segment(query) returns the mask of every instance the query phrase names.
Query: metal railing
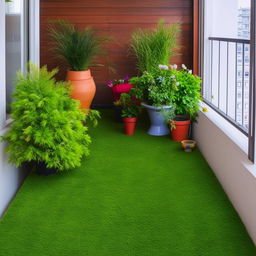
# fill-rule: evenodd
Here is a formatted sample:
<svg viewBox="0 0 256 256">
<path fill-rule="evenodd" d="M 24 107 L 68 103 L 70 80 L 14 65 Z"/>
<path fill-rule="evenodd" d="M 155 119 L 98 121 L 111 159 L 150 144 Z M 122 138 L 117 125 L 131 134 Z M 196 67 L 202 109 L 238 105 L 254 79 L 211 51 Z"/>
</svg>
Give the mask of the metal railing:
<svg viewBox="0 0 256 256">
<path fill-rule="evenodd" d="M 250 93 L 250 40 L 229 38 L 209 37 L 209 41 L 208 76 L 207 81 L 204 85 L 203 96 L 204 101 L 222 116 L 245 134 L 248 135 L 249 123 Z"/>
</svg>

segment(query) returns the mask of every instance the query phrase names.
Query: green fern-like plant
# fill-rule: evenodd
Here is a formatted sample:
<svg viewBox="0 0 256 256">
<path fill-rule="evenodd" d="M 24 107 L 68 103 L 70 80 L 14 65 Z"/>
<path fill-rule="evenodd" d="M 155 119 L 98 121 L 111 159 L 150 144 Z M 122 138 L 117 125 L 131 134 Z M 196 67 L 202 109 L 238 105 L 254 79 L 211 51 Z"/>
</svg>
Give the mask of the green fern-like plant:
<svg viewBox="0 0 256 256">
<path fill-rule="evenodd" d="M 137 66 L 138 70 L 141 74 L 145 71 L 149 72 L 153 72 L 157 69 L 159 64 L 168 65 L 171 59 L 175 54 L 175 49 L 178 47 L 177 42 L 177 38 L 180 32 L 180 24 L 176 24 L 170 25 L 164 23 L 164 20 L 160 20 L 157 25 L 155 29 L 139 29 L 135 31 L 132 35 L 131 45 L 131 50 L 132 54 L 137 60 Z"/>
<path fill-rule="evenodd" d="M 9 161 L 19 167 L 24 163 L 32 162 L 45 163 L 47 168 L 55 168 L 60 171 L 71 169 L 80 165 L 83 156 L 88 156 L 89 152 L 88 146 L 91 140 L 87 132 L 87 128 L 83 124 L 87 116 L 80 110 L 78 101 L 74 100 L 69 97 L 69 84 L 65 82 L 56 82 L 53 76 L 57 73 L 56 69 L 48 73 L 46 65 L 41 69 L 30 63 L 29 68 L 30 71 L 23 75 L 19 72 L 16 84 L 16 88 L 13 96 L 14 100 L 11 105 L 11 116 L 14 121 L 7 135 L 1 138 L 7 142 L 7 153 L 9 153 Z"/>
<path fill-rule="evenodd" d="M 63 20 L 55 20 L 50 22 L 48 29 L 49 34 L 52 41 L 52 45 L 51 49 L 56 53 L 56 57 L 66 62 L 69 66 L 72 71 L 80 71 L 87 70 L 90 66 L 95 65 L 99 65 L 95 63 L 95 57 L 104 54 L 104 52 L 102 48 L 102 44 L 111 39 L 108 37 L 98 37 L 94 29 L 89 27 L 79 30 L 72 24 L 67 21 Z"/>
</svg>

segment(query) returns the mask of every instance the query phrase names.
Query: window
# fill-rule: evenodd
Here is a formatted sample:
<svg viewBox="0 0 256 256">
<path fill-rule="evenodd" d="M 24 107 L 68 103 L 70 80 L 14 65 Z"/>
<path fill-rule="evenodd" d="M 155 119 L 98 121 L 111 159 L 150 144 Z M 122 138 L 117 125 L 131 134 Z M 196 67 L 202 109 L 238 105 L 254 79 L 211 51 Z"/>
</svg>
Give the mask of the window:
<svg viewBox="0 0 256 256">
<path fill-rule="evenodd" d="M 9 114 L 9 106 L 12 100 L 11 95 L 13 92 L 13 81 L 16 76 L 16 72 L 19 71 L 24 72 L 26 64 L 28 60 L 28 24 L 28 4 L 26 0 L 12 0 L 12 2 L 5 3 L 5 30 L 6 64 L 5 62 L 6 68 L 6 110 Z"/>
<path fill-rule="evenodd" d="M 203 76 L 203 98 L 206 103 L 244 134 L 248 137 L 248 155 L 250 160 L 254 161 L 255 115 L 256 110 L 254 109 L 255 95 L 255 77 L 254 73 L 255 67 L 255 50 L 256 4 L 254 0 L 200 0 L 202 13 L 201 26 L 201 42 L 203 46 L 201 51 L 202 61 L 201 72 Z"/>
<path fill-rule="evenodd" d="M 205 0 L 204 21 L 205 25 L 204 28 L 204 81 L 203 96 L 206 102 L 212 106 L 221 114 L 235 125 L 240 130 L 245 134 L 248 134 L 248 125 L 245 121 L 245 116 L 249 116 L 248 109 L 243 104 L 249 100 L 249 87 L 245 84 L 249 83 L 250 75 L 249 69 L 250 63 L 250 14 L 250 0 L 217 0 L 213 1 L 209 0 Z"/>
<path fill-rule="evenodd" d="M 9 123 L 8 119 L 9 105 L 11 101 L 10 95 L 13 90 L 13 79 L 15 79 L 17 70 L 24 72 L 25 70 L 27 61 L 29 60 L 39 65 L 39 12 L 40 0 L 12 0 L 11 2 L 7 2 L 4 0 L 0 0 L 0 57 L 0 69 L 2 72 L 0 76 L 0 130 L 4 128 Z"/>
</svg>

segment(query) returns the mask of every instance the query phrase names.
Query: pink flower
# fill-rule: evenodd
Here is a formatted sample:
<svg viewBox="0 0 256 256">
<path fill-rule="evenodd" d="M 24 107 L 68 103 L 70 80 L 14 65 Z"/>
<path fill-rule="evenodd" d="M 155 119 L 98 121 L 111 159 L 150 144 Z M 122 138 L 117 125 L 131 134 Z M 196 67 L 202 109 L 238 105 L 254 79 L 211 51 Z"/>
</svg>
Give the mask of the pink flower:
<svg viewBox="0 0 256 256">
<path fill-rule="evenodd" d="M 112 81 L 109 81 L 109 83 L 108 81 L 106 85 L 111 88 L 113 87 L 113 85 Z"/>
<path fill-rule="evenodd" d="M 124 82 L 125 80 L 126 82 L 130 80 L 128 79 L 130 79 L 128 75 L 127 74 L 124 78 Z"/>
</svg>

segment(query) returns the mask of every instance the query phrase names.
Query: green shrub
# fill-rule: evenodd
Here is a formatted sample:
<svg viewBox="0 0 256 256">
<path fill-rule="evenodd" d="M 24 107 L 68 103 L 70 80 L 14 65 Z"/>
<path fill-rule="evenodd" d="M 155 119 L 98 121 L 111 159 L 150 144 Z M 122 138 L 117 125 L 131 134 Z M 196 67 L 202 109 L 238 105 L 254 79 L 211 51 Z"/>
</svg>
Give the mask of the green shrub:
<svg viewBox="0 0 256 256">
<path fill-rule="evenodd" d="M 156 29 L 144 29 L 146 30 L 139 29 L 132 34 L 131 46 L 132 54 L 136 57 L 137 61 L 137 66 L 138 70 L 141 74 L 145 71 L 150 72 L 150 73 L 158 69 L 158 65 L 161 64 L 168 65 L 171 59 L 175 53 L 175 48 L 177 48 L 177 37 L 180 31 L 180 24 L 166 25 L 163 20 L 158 22 Z"/>
<path fill-rule="evenodd" d="M 113 103 L 118 106 L 122 106 L 122 117 L 126 117 L 130 118 L 137 117 L 141 110 L 141 108 L 140 104 L 138 104 L 137 100 L 136 100 L 132 97 L 130 93 L 122 93 L 119 100 Z"/>
<path fill-rule="evenodd" d="M 146 103 L 157 107 L 165 105 L 173 105 L 174 94 L 177 89 L 176 83 L 176 79 L 173 73 L 173 71 L 166 66 L 162 65 L 159 65 L 158 69 L 154 70 L 152 73 L 146 72 L 140 77 L 133 77 L 129 82 L 135 87 L 131 89 L 131 93 L 137 98 Z M 166 67 L 168 68 L 161 68 Z"/>
<path fill-rule="evenodd" d="M 97 37 L 95 30 L 90 27 L 80 30 L 76 29 L 74 25 L 66 21 L 62 20 L 51 21 L 51 26 L 49 26 L 48 31 L 53 44 L 52 49 L 57 55 L 58 58 L 65 61 L 69 66 L 72 71 L 80 71 L 87 70 L 91 65 L 96 65 L 95 61 L 95 57 L 104 53 L 102 49 L 102 44 L 110 39 L 106 37 Z"/>
<path fill-rule="evenodd" d="M 32 162 L 44 162 L 48 168 L 55 168 L 61 171 L 74 168 L 80 165 L 82 157 L 89 154 L 88 146 L 91 140 L 87 133 L 87 129 L 83 124 L 87 116 L 80 110 L 78 101 L 74 100 L 69 97 L 69 84 L 65 82 L 56 82 L 53 77 L 57 73 L 56 69 L 48 73 L 46 66 L 40 69 L 34 65 L 30 64 L 30 71 L 24 75 L 18 74 L 15 91 L 13 95 L 14 101 L 11 105 L 11 116 L 14 121 L 7 135 L 2 138 L 7 142 L 7 151 L 10 155 L 9 160 L 17 166 L 21 166 L 23 163 Z"/>
<path fill-rule="evenodd" d="M 173 72 L 176 78 L 176 80 L 178 84 L 177 89 L 174 95 L 173 101 L 177 115 L 185 115 L 189 116 L 192 120 L 196 118 L 200 108 L 201 92 L 201 78 L 192 74 L 192 71 L 187 69 L 186 65 L 182 65 L 183 69 L 177 70 L 173 69 Z"/>
</svg>

